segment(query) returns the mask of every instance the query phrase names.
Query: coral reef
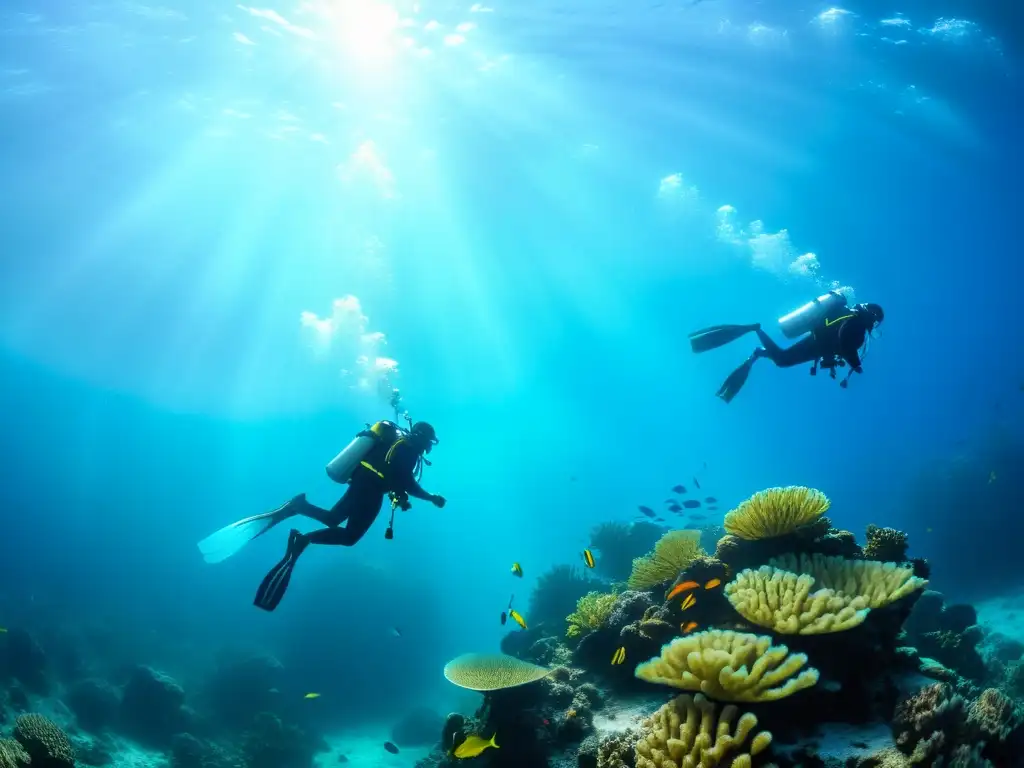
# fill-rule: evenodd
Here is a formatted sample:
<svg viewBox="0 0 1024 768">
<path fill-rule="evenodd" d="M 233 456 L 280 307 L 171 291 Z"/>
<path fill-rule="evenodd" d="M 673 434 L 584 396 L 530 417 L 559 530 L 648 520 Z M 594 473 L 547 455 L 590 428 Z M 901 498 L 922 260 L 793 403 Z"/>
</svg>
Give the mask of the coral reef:
<svg viewBox="0 0 1024 768">
<path fill-rule="evenodd" d="M 986 674 L 986 664 L 977 650 L 983 638 L 983 632 L 977 625 L 977 613 L 971 605 L 946 605 L 941 593 L 929 590 L 923 592 L 904 623 L 904 642 L 915 647 L 921 655 L 935 660 L 963 676 L 976 681 L 982 680 Z"/>
<path fill-rule="evenodd" d="M 696 559 L 705 555 L 700 546 L 700 532 L 692 530 L 678 530 L 667 533 L 656 543 L 653 552 L 634 560 L 628 583 L 629 590 L 645 590 L 672 581 Z"/>
<path fill-rule="evenodd" d="M 527 617 L 532 627 L 540 628 L 545 627 L 550 628 L 548 634 L 561 634 L 564 630 L 565 617 L 573 612 L 579 599 L 589 592 L 602 590 L 602 583 L 581 573 L 579 569 L 568 565 L 559 565 L 540 575 L 530 598 Z"/>
<path fill-rule="evenodd" d="M 246 768 L 311 768 L 315 754 L 320 751 L 326 751 L 327 745 L 312 738 L 300 728 L 282 722 L 280 718 L 269 713 L 262 713 L 255 719 L 251 728 L 243 734 L 240 752 L 245 762 Z"/>
<path fill-rule="evenodd" d="M 105 680 L 85 679 L 76 683 L 69 688 L 63 699 L 75 715 L 78 725 L 90 731 L 102 732 L 114 725 L 117 721 L 121 700 L 120 691 Z"/>
<path fill-rule="evenodd" d="M 28 765 L 30 761 L 30 757 L 21 744 L 17 740 L 11 739 L 0 739 L 0 768 L 23 768 Z"/>
<path fill-rule="evenodd" d="M 633 560 L 652 550 L 655 544 L 664 533 L 664 529 L 646 522 L 623 523 L 619 522 L 609 522 L 594 527 L 590 534 L 590 547 L 597 555 L 595 569 L 597 573 L 616 582 L 625 582 L 631 573 Z"/>
<path fill-rule="evenodd" d="M 729 534 L 745 540 L 761 540 L 791 533 L 802 527 L 815 523 L 829 508 L 830 500 L 821 491 L 799 486 L 791 486 L 783 488 L 772 488 L 756 493 L 724 516 L 724 527 Z"/>
<path fill-rule="evenodd" d="M 591 592 L 579 599 L 575 611 L 565 618 L 568 624 L 566 636 L 572 638 L 600 628 L 608 622 L 617 603 L 617 595 L 613 593 L 605 593 Z"/>
<path fill-rule="evenodd" d="M 770 732 L 761 732 L 754 736 L 747 748 L 746 743 L 758 722 L 756 716 L 747 712 L 736 721 L 738 710 L 734 705 L 726 705 L 716 719 L 715 705 L 699 693 L 693 697 L 683 694 L 668 702 L 642 724 L 642 732 L 636 742 L 635 768 L 713 768 L 721 765 L 736 768 L 750 768 L 752 757 L 765 751 L 771 744 L 772 738 Z"/>
<path fill-rule="evenodd" d="M 863 549 L 863 555 L 866 559 L 900 563 L 906 559 L 906 551 L 909 545 L 907 534 L 892 528 L 880 527 L 870 523 L 866 530 L 866 543 Z"/>
<path fill-rule="evenodd" d="M 74 768 L 75 760 L 75 752 L 66 734 L 54 723 L 42 715 L 30 713 L 17 717 L 13 736 L 24 748 L 29 757 L 33 768 Z"/>
<path fill-rule="evenodd" d="M 185 699 L 184 691 L 178 683 L 168 676 L 147 666 L 139 666 L 133 669 L 123 691 L 121 705 L 121 723 L 127 734 L 143 743 L 160 748 L 168 746 L 173 736 L 188 729 L 188 714 L 184 707 Z"/>
<path fill-rule="evenodd" d="M 662 649 L 662 655 L 636 667 L 635 675 L 642 680 L 703 693 L 712 699 L 735 702 L 767 702 L 784 698 L 818 683 L 819 673 L 815 668 L 803 669 L 808 660 L 804 654 L 790 654 L 786 646 L 772 646 L 771 637 L 725 631 L 711 630 L 676 639 Z"/>
</svg>

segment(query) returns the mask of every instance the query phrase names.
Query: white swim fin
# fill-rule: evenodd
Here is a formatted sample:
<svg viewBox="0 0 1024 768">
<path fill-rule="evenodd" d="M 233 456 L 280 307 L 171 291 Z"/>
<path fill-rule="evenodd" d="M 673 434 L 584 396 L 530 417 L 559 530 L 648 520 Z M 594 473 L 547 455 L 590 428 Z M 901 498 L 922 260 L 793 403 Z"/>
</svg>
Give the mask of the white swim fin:
<svg viewBox="0 0 1024 768">
<path fill-rule="evenodd" d="M 197 543 L 206 563 L 216 563 L 224 561 L 242 549 L 250 541 L 266 532 L 281 522 L 299 513 L 301 508 L 305 503 L 305 494 L 299 494 L 277 509 L 235 522 L 215 532 Z"/>
</svg>

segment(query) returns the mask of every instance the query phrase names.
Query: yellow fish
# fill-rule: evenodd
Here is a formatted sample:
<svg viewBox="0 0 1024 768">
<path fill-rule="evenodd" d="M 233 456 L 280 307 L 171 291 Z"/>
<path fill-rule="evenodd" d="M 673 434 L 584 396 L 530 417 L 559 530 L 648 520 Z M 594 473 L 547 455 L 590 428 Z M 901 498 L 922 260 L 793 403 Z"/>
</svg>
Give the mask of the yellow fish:
<svg viewBox="0 0 1024 768">
<path fill-rule="evenodd" d="M 524 630 L 528 628 L 527 624 L 524 618 L 515 610 L 510 608 L 508 612 L 509 617 L 511 618 Z"/>
<path fill-rule="evenodd" d="M 624 647 L 620 647 L 613 655 L 611 662 L 612 665 L 616 665 L 621 664 L 625 661 L 626 652 Z"/>
<path fill-rule="evenodd" d="M 682 603 L 682 610 L 687 610 L 695 605 L 696 601 L 693 595 L 689 594 Z"/>
<path fill-rule="evenodd" d="M 473 734 L 467 737 L 454 752 L 454 756 L 458 758 L 472 758 L 477 756 L 490 747 L 499 748 L 495 741 L 496 732 L 490 740 L 485 740 L 481 736 Z"/>
<path fill-rule="evenodd" d="M 709 590 L 717 587 L 721 584 L 721 580 L 717 578 L 713 578 L 705 583 L 704 588 L 705 590 Z"/>
<path fill-rule="evenodd" d="M 589 568 L 595 568 L 595 561 L 592 553 L 589 549 L 585 549 L 582 554 L 586 565 Z"/>
<path fill-rule="evenodd" d="M 312 692 L 310 693 L 305 694 L 304 698 L 307 699 L 314 699 L 318 698 L 322 695 L 321 694 Z"/>
<path fill-rule="evenodd" d="M 511 572 L 513 575 L 521 578 L 523 575 L 523 571 L 520 563 L 516 562 L 512 564 Z"/>
</svg>

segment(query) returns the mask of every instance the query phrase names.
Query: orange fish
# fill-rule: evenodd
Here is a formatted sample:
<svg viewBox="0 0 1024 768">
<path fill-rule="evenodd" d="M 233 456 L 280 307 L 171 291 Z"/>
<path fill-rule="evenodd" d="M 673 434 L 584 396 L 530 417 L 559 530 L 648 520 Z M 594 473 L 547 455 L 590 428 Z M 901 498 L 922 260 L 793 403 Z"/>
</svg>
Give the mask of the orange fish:
<svg viewBox="0 0 1024 768">
<path fill-rule="evenodd" d="M 683 592 L 697 588 L 701 585 L 694 581 L 686 581 L 679 584 L 672 588 L 667 597 L 668 601 L 672 599 Z"/>
<path fill-rule="evenodd" d="M 682 610 L 687 610 L 695 605 L 696 601 L 693 595 L 691 594 L 686 597 L 682 603 Z"/>
<path fill-rule="evenodd" d="M 721 584 L 721 580 L 717 578 L 713 578 L 705 583 L 704 588 L 705 590 L 709 590 L 719 586 Z"/>
<path fill-rule="evenodd" d="M 695 630 L 698 626 L 698 622 L 692 621 L 685 624 L 680 626 L 683 634 L 688 634 Z"/>
</svg>

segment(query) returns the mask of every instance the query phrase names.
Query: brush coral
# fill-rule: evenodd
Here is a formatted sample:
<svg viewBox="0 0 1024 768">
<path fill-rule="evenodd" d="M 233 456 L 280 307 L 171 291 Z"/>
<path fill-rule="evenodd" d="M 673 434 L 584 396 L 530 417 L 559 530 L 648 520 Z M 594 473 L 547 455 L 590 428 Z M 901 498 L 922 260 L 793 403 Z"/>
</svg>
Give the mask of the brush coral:
<svg viewBox="0 0 1024 768">
<path fill-rule="evenodd" d="M 579 599 L 575 611 L 567 617 L 568 627 L 566 634 L 569 637 L 575 637 L 600 628 L 607 623 L 614 610 L 618 596 L 614 593 L 607 593 L 591 592 Z"/>
<path fill-rule="evenodd" d="M 822 492 L 801 486 L 791 486 L 783 488 L 773 488 L 758 492 L 743 502 L 734 510 L 726 514 L 723 525 L 729 534 L 747 540 L 760 540 L 784 535 L 816 522 L 829 509 L 830 501 Z"/>
<path fill-rule="evenodd" d="M 706 555 L 700 545 L 700 532 L 692 530 L 679 530 L 666 533 L 656 544 L 653 552 L 646 556 L 634 560 L 632 572 L 628 581 L 628 587 L 632 590 L 645 590 L 672 581 L 696 559 Z"/>
</svg>

